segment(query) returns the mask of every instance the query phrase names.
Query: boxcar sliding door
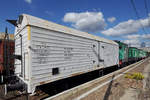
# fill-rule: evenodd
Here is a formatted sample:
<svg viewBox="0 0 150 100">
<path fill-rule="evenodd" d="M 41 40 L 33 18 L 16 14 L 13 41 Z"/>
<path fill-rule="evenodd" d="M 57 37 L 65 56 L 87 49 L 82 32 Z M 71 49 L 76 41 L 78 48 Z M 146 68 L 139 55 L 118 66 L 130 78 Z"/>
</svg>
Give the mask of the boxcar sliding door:
<svg viewBox="0 0 150 100">
<path fill-rule="evenodd" d="M 99 47 L 99 52 L 100 60 L 100 64 L 101 66 L 108 67 L 113 66 L 118 64 L 119 58 L 118 59 L 119 55 L 119 52 L 118 54 L 119 50 L 119 49 L 117 45 L 105 43 L 104 42 L 100 42 Z"/>
</svg>

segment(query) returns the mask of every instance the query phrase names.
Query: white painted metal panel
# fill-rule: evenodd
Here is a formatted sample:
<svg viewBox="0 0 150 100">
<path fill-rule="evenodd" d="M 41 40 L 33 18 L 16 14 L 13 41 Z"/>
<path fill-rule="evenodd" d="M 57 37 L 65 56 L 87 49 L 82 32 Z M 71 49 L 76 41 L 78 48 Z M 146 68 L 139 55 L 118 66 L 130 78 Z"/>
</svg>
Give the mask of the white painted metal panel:
<svg viewBox="0 0 150 100">
<path fill-rule="evenodd" d="M 119 56 L 118 51 L 119 53 L 119 47 L 115 45 L 107 43 L 101 42 L 100 43 L 99 49 L 100 48 L 99 50 L 100 54 L 99 52 L 100 56 L 100 59 L 105 61 L 103 62 L 101 62 L 100 65 L 106 67 L 115 66 L 113 65 L 118 65 L 119 63 Z"/>
<path fill-rule="evenodd" d="M 63 78 L 73 76 L 73 74 L 75 74 L 85 72 L 96 69 L 98 64 L 98 56 L 97 58 L 98 50 L 98 42 L 93 40 L 75 36 L 69 34 L 65 34 L 60 32 L 57 32 L 45 29 L 34 27 L 31 26 L 31 44 L 32 66 L 32 81 L 33 85 L 35 85 L 46 82 L 47 81 L 54 81 L 58 79 L 59 78 Z M 52 72 L 52 68 L 59 68 L 59 74 L 53 75 Z"/>
</svg>

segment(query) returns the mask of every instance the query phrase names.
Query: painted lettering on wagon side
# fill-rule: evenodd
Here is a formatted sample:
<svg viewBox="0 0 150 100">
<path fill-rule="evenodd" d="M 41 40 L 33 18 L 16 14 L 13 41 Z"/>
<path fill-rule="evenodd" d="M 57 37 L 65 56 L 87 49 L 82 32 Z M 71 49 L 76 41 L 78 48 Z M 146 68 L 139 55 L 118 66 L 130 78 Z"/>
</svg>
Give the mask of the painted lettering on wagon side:
<svg viewBox="0 0 150 100">
<path fill-rule="evenodd" d="M 64 54 L 65 58 L 63 59 L 67 60 L 71 59 L 73 55 L 72 50 L 73 52 L 73 48 L 71 48 L 67 47 L 69 48 L 64 48 Z"/>
<path fill-rule="evenodd" d="M 36 63 L 43 64 L 44 64 L 48 62 L 48 57 L 50 54 L 50 49 L 49 45 L 48 47 L 46 43 L 42 42 L 41 41 L 41 45 L 36 45 L 36 48 L 34 50 L 36 54 L 36 59 L 38 59 L 38 62 Z"/>
</svg>

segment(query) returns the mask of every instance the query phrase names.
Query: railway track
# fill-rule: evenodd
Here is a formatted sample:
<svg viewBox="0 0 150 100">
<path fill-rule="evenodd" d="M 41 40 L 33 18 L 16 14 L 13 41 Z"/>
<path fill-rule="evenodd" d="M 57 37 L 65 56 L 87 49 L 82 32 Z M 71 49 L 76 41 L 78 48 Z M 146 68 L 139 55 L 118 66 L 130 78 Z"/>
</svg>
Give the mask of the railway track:
<svg viewBox="0 0 150 100">
<path fill-rule="evenodd" d="M 0 100 L 28 100 L 26 99 L 35 100 L 44 100 L 42 99 L 49 100 L 73 100 L 71 99 L 79 100 L 84 97 L 98 88 L 102 87 L 103 85 L 107 84 L 111 81 L 111 77 L 114 75 L 115 75 L 114 80 L 115 78 L 120 76 L 124 74 L 121 73 L 131 70 L 141 64 L 145 63 L 146 61 L 146 59 L 130 65 L 118 70 L 114 68 L 107 70 L 109 69 L 105 69 L 104 72 L 100 73 L 102 71 L 100 70 L 94 71 L 90 73 L 84 74 L 76 77 L 70 78 L 69 78 L 55 82 L 51 83 L 38 87 L 37 92 L 36 90 L 36 95 L 32 96 L 27 95 L 29 94 L 23 93 L 25 94 L 20 94 L 16 91 L 9 93 L 5 96 L 0 95 Z M 3 89 L 2 87 L 1 90 Z M 87 92 L 88 91 L 90 92 Z"/>
<path fill-rule="evenodd" d="M 142 64 L 146 63 L 147 59 L 140 61 L 136 63 L 130 65 L 119 70 L 113 72 L 109 74 L 104 76 L 91 81 L 76 87 L 71 89 L 58 94 L 48 98 L 47 98 L 43 100 L 80 100 L 92 93 L 102 87 L 111 82 L 111 81 L 116 79 L 123 75 L 125 75 L 123 74 L 131 70 L 132 70 Z"/>
</svg>

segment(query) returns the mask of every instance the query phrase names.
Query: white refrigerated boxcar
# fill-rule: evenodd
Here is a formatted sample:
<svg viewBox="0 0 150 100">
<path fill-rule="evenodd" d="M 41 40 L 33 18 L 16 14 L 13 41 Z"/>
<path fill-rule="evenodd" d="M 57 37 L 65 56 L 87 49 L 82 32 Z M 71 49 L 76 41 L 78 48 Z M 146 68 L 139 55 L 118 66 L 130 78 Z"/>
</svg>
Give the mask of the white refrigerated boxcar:
<svg viewBox="0 0 150 100">
<path fill-rule="evenodd" d="M 24 14 L 23 14 L 19 16 L 17 23 L 18 24 L 15 30 L 15 55 L 22 55 L 22 62 L 21 64 L 21 60 L 15 60 L 15 72 L 16 74 L 27 86 L 28 93 L 34 93 L 36 86 L 37 86 L 58 80 L 78 75 L 95 70 L 116 65 L 118 65 L 119 61 L 118 56 L 119 58 L 119 48 L 117 43 L 111 40 L 106 39 L 83 32 L 50 22 L 30 15 Z"/>
</svg>

